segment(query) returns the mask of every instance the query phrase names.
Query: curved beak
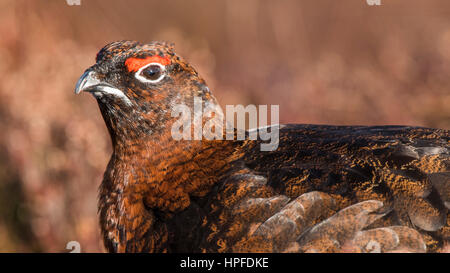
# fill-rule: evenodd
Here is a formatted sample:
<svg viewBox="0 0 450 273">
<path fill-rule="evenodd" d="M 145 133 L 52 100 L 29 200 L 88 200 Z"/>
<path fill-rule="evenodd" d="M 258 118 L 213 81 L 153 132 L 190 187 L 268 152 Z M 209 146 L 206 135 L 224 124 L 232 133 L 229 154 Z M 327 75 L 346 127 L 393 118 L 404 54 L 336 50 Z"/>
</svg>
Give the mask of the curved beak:
<svg viewBox="0 0 450 273">
<path fill-rule="evenodd" d="M 103 83 L 96 78 L 95 72 L 89 69 L 87 69 L 79 79 L 77 82 L 75 89 L 75 94 L 78 94 L 83 91 L 92 91 L 93 87 L 97 86 Z"/>
<path fill-rule="evenodd" d="M 131 106 L 131 101 L 122 91 L 111 85 L 98 79 L 96 72 L 91 69 L 87 69 L 82 75 L 77 82 L 75 89 L 75 94 L 81 93 L 82 91 L 89 92 L 97 98 L 101 98 L 104 95 L 111 95 L 119 98 L 127 104 Z"/>
</svg>

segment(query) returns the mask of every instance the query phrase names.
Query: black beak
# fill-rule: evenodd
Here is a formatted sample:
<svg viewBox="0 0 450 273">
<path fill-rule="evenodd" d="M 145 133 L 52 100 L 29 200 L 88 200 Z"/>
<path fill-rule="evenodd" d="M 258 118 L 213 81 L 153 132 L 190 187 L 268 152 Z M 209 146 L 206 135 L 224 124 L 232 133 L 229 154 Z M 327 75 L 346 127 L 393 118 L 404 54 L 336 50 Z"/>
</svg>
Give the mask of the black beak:
<svg viewBox="0 0 450 273">
<path fill-rule="evenodd" d="M 76 85 L 75 90 L 75 94 L 78 94 L 83 91 L 92 91 L 94 90 L 96 86 L 102 85 L 103 83 L 97 79 L 96 74 L 93 70 L 89 69 L 87 69 L 79 79 Z"/>
<path fill-rule="evenodd" d="M 76 85 L 75 90 L 75 94 L 81 93 L 82 91 L 89 92 L 97 98 L 101 98 L 104 96 L 113 96 L 120 99 L 128 105 L 132 104 L 129 98 L 125 95 L 123 91 L 103 81 L 99 80 L 97 75 L 95 71 L 91 69 L 86 70 L 83 74 L 79 79 Z"/>
</svg>

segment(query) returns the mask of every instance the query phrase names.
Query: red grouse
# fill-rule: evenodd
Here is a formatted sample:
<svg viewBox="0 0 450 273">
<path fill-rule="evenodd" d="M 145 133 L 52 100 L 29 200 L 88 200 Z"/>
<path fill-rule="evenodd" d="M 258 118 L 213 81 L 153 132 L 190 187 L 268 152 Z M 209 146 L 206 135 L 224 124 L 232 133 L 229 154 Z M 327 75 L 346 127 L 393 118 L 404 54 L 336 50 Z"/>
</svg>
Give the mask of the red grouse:
<svg viewBox="0 0 450 273">
<path fill-rule="evenodd" d="M 161 42 L 142 44 L 132 41 L 119 41 L 107 45 L 98 53 L 95 64 L 82 75 L 76 86 L 76 93 L 83 91 L 91 93 L 96 99 L 112 140 L 113 152 L 100 187 L 99 208 L 101 229 L 106 249 L 111 252 L 429 252 L 448 251 L 450 236 L 448 209 L 450 205 L 450 133 L 446 130 L 401 126 L 354 126 L 286 125 L 279 127 L 279 147 L 272 151 L 260 151 L 261 140 L 175 140 L 170 132 L 177 118 L 172 115 L 174 105 L 185 104 L 194 113 L 194 97 L 202 98 L 203 104 L 221 109 L 203 80 L 189 63 L 175 54 L 172 46 Z"/>
</svg>

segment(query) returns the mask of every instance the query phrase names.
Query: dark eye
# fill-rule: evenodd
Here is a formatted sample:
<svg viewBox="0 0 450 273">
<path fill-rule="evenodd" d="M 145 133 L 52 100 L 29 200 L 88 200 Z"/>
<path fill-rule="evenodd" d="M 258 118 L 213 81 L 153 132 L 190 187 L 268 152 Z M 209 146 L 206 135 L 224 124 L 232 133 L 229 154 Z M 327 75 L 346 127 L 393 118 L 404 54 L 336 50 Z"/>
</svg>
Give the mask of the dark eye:
<svg viewBox="0 0 450 273">
<path fill-rule="evenodd" d="M 142 73 L 147 79 L 152 80 L 156 80 L 161 76 L 162 72 L 162 70 L 160 66 L 156 65 L 150 65 L 150 66 L 143 70 Z"/>
<path fill-rule="evenodd" d="M 136 78 L 143 82 L 147 82 L 154 83 L 158 82 L 164 78 L 165 74 L 165 67 L 162 65 L 158 63 L 152 63 L 140 69 L 136 74 Z"/>
</svg>

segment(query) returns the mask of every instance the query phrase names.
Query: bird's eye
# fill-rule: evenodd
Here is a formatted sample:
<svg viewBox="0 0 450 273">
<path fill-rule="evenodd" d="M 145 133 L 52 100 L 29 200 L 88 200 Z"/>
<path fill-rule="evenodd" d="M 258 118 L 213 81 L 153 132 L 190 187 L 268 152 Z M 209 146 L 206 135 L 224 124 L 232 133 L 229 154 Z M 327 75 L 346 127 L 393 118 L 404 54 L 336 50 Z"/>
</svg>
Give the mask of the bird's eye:
<svg viewBox="0 0 450 273">
<path fill-rule="evenodd" d="M 162 70 L 160 66 L 156 65 L 155 65 L 148 66 L 148 67 L 142 71 L 142 75 L 148 79 L 153 81 L 158 79 L 161 75 L 162 74 Z"/>
<path fill-rule="evenodd" d="M 136 72 L 135 77 L 139 80 L 143 82 L 150 83 L 156 83 L 160 81 L 164 78 L 165 74 L 165 67 L 162 65 L 158 63 L 151 63 L 141 68 Z"/>
</svg>

